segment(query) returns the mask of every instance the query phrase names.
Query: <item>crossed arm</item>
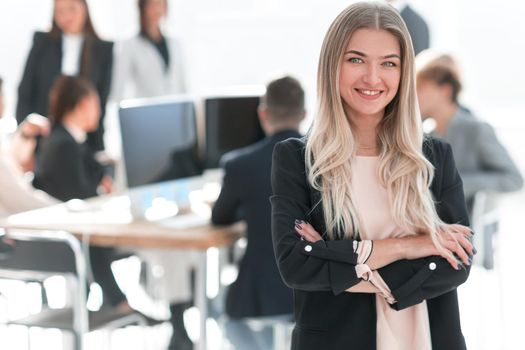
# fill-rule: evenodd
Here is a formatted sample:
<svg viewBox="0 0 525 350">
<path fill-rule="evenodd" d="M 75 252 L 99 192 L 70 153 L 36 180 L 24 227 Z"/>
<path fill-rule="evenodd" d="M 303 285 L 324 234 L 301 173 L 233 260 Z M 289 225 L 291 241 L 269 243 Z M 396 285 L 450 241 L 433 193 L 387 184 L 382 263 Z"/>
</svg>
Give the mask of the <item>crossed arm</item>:
<svg viewBox="0 0 525 350">
<path fill-rule="evenodd" d="M 302 240 L 295 226 L 295 220 L 304 220 L 312 205 L 304 167 L 304 144 L 300 141 L 288 141 L 275 146 L 272 170 L 272 185 L 274 194 L 271 198 L 272 208 L 272 233 L 275 253 L 280 272 L 286 284 L 292 288 L 309 291 L 331 291 L 336 295 L 345 292 L 378 292 L 369 283 L 362 280 L 356 271 L 358 263 L 358 255 L 354 248 L 355 241 L 351 239 L 337 240 L 321 240 L 310 231 L 304 232 Z M 373 241 L 374 248 L 367 262 L 370 269 L 376 271 L 389 288 L 396 302 L 391 307 L 401 309 L 414 305 L 425 299 L 430 299 L 451 291 L 466 280 L 470 269 L 468 255 L 473 253 L 472 246 L 467 239 L 471 232 L 466 227 L 469 221 L 462 192 L 461 180 L 457 173 L 449 147 L 443 144 L 436 151 L 442 155 L 441 174 L 443 178 L 437 209 L 439 215 L 444 222 L 454 224 L 458 223 L 465 226 L 454 225 L 455 229 L 448 232 L 441 232 L 445 249 L 454 254 L 464 263 L 460 266 L 454 257 L 443 258 L 433 244 L 429 236 L 424 234 L 402 238 Z"/>
</svg>

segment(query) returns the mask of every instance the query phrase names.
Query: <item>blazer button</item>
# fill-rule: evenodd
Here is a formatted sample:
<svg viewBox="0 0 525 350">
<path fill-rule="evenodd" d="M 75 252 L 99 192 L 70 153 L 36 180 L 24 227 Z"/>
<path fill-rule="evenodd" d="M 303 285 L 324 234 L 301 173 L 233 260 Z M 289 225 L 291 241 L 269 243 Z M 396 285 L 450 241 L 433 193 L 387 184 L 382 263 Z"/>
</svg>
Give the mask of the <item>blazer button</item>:
<svg viewBox="0 0 525 350">
<path fill-rule="evenodd" d="M 312 250 L 312 246 L 310 245 L 306 245 L 304 248 L 305 251 L 307 252 L 311 252 Z"/>
<path fill-rule="evenodd" d="M 429 264 L 429 269 L 431 270 L 435 270 L 437 266 L 436 263 L 432 262 Z"/>
</svg>

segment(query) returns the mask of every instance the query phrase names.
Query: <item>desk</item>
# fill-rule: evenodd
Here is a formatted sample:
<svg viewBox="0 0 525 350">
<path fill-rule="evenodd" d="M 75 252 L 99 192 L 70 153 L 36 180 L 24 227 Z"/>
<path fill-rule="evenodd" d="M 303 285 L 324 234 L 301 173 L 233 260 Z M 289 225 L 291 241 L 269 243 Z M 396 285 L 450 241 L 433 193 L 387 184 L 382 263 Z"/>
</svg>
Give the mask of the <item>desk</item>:
<svg viewBox="0 0 525 350">
<path fill-rule="evenodd" d="M 209 224 L 206 219 L 187 221 L 185 215 L 181 215 L 178 223 L 177 218 L 171 219 L 169 225 L 162 221 L 157 222 L 142 220 L 134 220 L 130 213 L 128 196 L 107 196 L 80 202 L 81 206 L 75 206 L 74 211 L 71 204 L 65 203 L 10 216 L 6 219 L 0 220 L 0 227 L 6 229 L 66 231 L 72 234 L 85 243 L 102 246 L 168 249 L 193 249 L 198 250 L 200 255 L 196 270 L 196 305 L 200 311 L 200 336 L 197 346 L 197 350 L 205 350 L 207 346 L 206 328 L 207 310 L 206 283 L 207 249 L 213 247 L 222 247 L 231 245 L 240 237 L 244 229 L 244 225 L 240 224 L 224 227 L 215 227 Z"/>
</svg>

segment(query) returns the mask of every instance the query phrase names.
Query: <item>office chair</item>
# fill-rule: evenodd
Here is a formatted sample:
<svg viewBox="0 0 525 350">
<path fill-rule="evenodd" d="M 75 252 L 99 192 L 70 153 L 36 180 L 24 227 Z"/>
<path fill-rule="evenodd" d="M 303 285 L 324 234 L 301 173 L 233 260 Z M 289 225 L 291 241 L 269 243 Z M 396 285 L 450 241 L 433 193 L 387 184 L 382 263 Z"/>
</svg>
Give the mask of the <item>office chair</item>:
<svg viewBox="0 0 525 350">
<path fill-rule="evenodd" d="M 15 320 L 7 320 L 7 324 L 22 325 L 28 327 L 55 328 L 73 333 L 75 341 L 74 350 L 83 350 L 84 337 L 88 332 L 100 329 L 114 329 L 134 324 L 145 325 L 145 321 L 141 315 L 136 313 L 124 314 L 114 311 L 104 311 L 88 312 L 86 305 L 87 295 L 86 281 L 87 271 L 85 256 L 79 241 L 69 233 L 63 232 L 21 231 L 10 231 L 6 234 L 16 242 L 12 252 L 0 259 L 0 278 L 27 281 L 43 281 L 50 276 L 62 275 L 70 282 L 72 306 L 61 309 L 53 309 L 45 308 L 39 313 Z"/>
<path fill-rule="evenodd" d="M 496 193 L 492 193 L 485 191 L 478 191 L 475 195 L 473 199 L 471 214 L 471 227 L 475 233 L 474 240 L 474 244 L 478 252 L 474 260 L 478 264 L 488 270 L 494 269 L 494 264 L 496 249 L 496 237 L 499 230 L 499 216 L 497 204 L 498 196 Z"/>
</svg>

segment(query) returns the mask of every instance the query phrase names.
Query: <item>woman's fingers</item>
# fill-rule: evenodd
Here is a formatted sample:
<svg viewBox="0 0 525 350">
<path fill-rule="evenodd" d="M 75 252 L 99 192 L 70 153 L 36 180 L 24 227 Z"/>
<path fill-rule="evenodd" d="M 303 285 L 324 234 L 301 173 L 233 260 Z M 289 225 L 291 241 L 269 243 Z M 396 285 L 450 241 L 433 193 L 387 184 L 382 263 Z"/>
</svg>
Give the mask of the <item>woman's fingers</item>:
<svg viewBox="0 0 525 350">
<path fill-rule="evenodd" d="M 458 241 L 456 234 L 461 236 L 461 233 L 456 233 L 447 231 L 444 236 L 445 240 L 445 245 L 448 250 L 452 253 L 457 255 L 456 256 L 465 264 L 470 266 L 469 258 L 468 254 L 462 246 Z"/>
<path fill-rule="evenodd" d="M 472 244 L 469 240 L 468 238 L 461 234 L 459 234 L 457 238 L 458 243 L 459 243 L 466 252 L 471 256 L 475 254 L 474 246 Z"/>
<path fill-rule="evenodd" d="M 449 254 L 441 254 L 442 257 L 446 259 L 449 264 L 455 269 L 457 270 L 459 269 L 459 265 L 457 260 L 454 257 Z"/>
<path fill-rule="evenodd" d="M 465 236 L 468 237 L 472 237 L 473 235 L 473 231 L 468 227 L 463 225 L 457 224 L 453 224 L 449 226 L 453 229 L 451 230 L 461 233 Z"/>
<path fill-rule="evenodd" d="M 322 238 L 316 230 L 309 224 L 303 221 L 297 220 L 295 222 L 295 230 L 306 240 L 313 243 L 318 241 L 322 239 Z"/>
</svg>

